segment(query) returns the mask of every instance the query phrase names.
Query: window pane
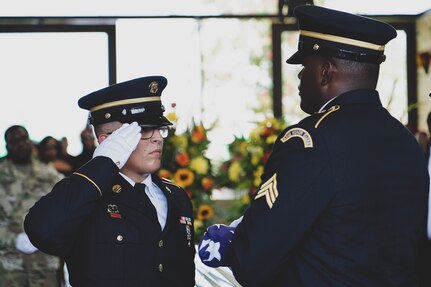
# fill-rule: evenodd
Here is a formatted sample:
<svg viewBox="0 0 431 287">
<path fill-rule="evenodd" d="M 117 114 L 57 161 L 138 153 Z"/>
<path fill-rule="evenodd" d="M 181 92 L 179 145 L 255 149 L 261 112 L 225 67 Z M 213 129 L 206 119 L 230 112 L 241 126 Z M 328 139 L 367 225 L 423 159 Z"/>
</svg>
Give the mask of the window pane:
<svg viewBox="0 0 431 287">
<path fill-rule="evenodd" d="M 168 77 L 168 86 L 163 94 L 162 99 L 168 111 L 172 111 L 171 104 L 176 103 L 175 111 L 179 118 L 178 132 L 182 131 L 194 120 L 198 122 L 202 121 L 207 128 L 216 122 L 216 126 L 208 135 L 212 143 L 207 155 L 212 158 L 226 157 L 227 148 L 224 146 L 233 140 L 233 135 L 247 135 L 256 122 L 266 116 L 272 115 L 272 106 L 270 91 L 272 86 L 270 44 L 270 21 L 264 20 L 210 19 L 201 21 L 192 19 L 125 19 L 117 21 L 118 80 L 121 81 L 147 75 L 160 74 Z"/>
<path fill-rule="evenodd" d="M 88 113 L 77 106 L 77 100 L 82 96 L 92 91 L 108 84 L 108 54 L 107 35 L 103 33 L 0 33 L 0 88 L 2 112 L 0 114 L 0 155 L 5 155 L 4 131 L 10 126 L 16 124 L 25 126 L 29 132 L 31 139 L 38 142 L 45 136 L 49 135 L 59 138 L 66 136 L 69 142 L 69 153 L 74 154 L 81 152 L 80 132 L 85 127 Z"/>
</svg>

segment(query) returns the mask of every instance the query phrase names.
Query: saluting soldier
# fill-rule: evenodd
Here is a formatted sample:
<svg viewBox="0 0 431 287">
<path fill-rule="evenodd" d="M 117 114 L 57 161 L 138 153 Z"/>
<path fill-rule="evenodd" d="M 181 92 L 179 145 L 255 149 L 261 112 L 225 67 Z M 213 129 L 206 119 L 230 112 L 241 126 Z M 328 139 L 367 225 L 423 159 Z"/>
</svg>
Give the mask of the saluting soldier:
<svg viewBox="0 0 431 287">
<path fill-rule="evenodd" d="M 32 243 L 44 252 L 64 257 L 68 268 L 71 285 L 75 287 L 110 287 L 125 286 L 129 287 L 186 286 L 194 286 L 195 265 L 193 260 L 195 255 L 192 210 L 192 205 L 185 191 L 171 182 L 158 177 L 155 172 L 160 168 L 163 142 L 167 134 L 170 123 L 163 115 L 164 108 L 161 102 L 161 94 L 167 84 L 166 78 L 159 76 L 148 76 L 116 84 L 94 92 L 81 98 L 78 103 L 80 107 L 90 111 L 90 121 L 93 126 L 99 144 L 95 151 L 92 159 L 69 177 L 59 182 L 48 195 L 40 199 L 30 210 L 25 219 L 24 227 Z"/>
<path fill-rule="evenodd" d="M 290 64 L 301 64 L 299 91 L 301 109 L 310 115 L 295 125 L 289 127 L 280 134 L 265 167 L 261 186 L 237 228 L 222 226 L 211 227 L 200 243 L 199 253 L 204 263 L 214 266 L 230 265 L 236 278 L 243 286 L 307 286 L 311 287 L 336 286 L 418 286 L 415 263 L 419 239 L 424 235 L 429 181 L 424 157 L 413 135 L 382 106 L 376 87 L 380 64 L 385 60 L 384 45 L 396 36 L 396 30 L 388 24 L 368 18 L 316 6 L 299 6 L 295 11 L 300 30 L 298 51 L 286 61 Z"/>
</svg>

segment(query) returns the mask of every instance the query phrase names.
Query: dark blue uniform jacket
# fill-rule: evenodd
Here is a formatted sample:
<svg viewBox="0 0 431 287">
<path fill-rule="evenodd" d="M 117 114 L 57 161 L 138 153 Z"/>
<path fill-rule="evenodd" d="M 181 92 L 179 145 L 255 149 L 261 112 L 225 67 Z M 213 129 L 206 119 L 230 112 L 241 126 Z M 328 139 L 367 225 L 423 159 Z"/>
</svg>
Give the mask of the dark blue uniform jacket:
<svg viewBox="0 0 431 287">
<path fill-rule="evenodd" d="M 30 210 L 25 219 L 25 229 L 33 244 L 46 253 L 64 257 L 69 271 L 70 281 L 73 287 L 120 287 L 194 286 L 195 274 L 194 258 L 195 252 L 192 213 L 192 205 L 184 190 L 152 174 L 152 180 L 159 186 L 166 196 L 168 205 L 168 211 L 166 225 L 163 232 L 157 218 L 156 210 L 144 192 L 137 191 L 118 173 L 118 169 L 110 159 L 103 157 L 95 157 L 71 176 L 60 181 L 47 196 L 41 198 Z"/>
<path fill-rule="evenodd" d="M 377 91 L 371 90 L 356 90 L 341 95 L 330 103 L 323 112 L 309 116 L 296 125 L 289 127 L 279 135 L 264 171 L 260 188 L 235 233 L 233 241 L 234 258 L 233 271 L 239 282 L 248 287 L 279 286 L 311 287 L 338 286 L 379 287 L 386 286 L 417 286 L 415 264 L 418 242 L 424 233 L 429 183 L 429 179 L 424 157 L 413 135 L 381 105 Z"/>
</svg>

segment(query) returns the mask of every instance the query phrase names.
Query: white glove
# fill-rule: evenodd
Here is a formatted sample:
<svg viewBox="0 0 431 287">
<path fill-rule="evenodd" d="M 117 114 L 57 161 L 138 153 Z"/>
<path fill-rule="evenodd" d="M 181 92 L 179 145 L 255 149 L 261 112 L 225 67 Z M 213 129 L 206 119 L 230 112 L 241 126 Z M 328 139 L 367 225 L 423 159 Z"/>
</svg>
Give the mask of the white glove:
<svg viewBox="0 0 431 287">
<path fill-rule="evenodd" d="M 15 244 L 17 249 L 22 252 L 27 254 L 31 254 L 39 250 L 34 246 L 33 246 L 28 237 L 25 233 L 21 233 L 17 236 Z"/>
<path fill-rule="evenodd" d="M 116 130 L 103 141 L 94 151 L 93 158 L 99 156 L 104 156 L 110 158 L 120 169 L 124 166 L 131 154 L 136 148 L 140 140 L 141 136 L 140 132 L 142 128 L 135 122 L 130 124 L 124 123 L 120 128 Z"/>
</svg>

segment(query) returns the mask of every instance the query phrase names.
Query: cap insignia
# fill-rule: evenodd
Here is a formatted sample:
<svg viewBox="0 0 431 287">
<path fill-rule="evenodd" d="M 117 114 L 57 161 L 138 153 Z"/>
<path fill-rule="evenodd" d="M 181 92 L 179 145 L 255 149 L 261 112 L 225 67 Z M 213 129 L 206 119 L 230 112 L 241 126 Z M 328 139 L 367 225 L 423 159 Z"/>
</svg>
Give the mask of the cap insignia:
<svg viewBox="0 0 431 287">
<path fill-rule="evenodd" d="M 321 47 L 317 44 L 314 44 L 313 46 L 313 50 L 316 51 Z"/>
<path fill-rule="evenodd" d="M 154 81 L 150 83 L 149 88 L 149 92 L 150 94 L 154 94 L 157 93 L 158 89 L 158 83 L 155 81 Z"/>
<path fill-rule="evenodd" d="M 110 113 L 106 113 L 105 115 L 105 119 L 109 119 L 111 116 L 111 114 Z"/>
</svg>

